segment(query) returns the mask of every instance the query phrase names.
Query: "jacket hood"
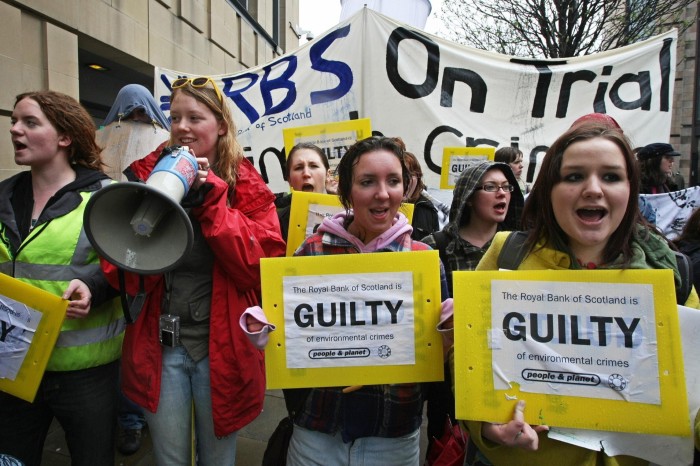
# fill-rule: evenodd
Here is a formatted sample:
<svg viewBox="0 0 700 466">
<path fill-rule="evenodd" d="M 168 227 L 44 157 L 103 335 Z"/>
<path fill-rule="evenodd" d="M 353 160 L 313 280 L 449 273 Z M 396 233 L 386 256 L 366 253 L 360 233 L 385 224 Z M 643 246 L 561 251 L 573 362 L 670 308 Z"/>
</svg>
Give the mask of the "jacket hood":
<svg viewBox="0 0 700 466">
<path fill-rule="evenodd" d="M 76 173 L 76 179 L 59 190 L 56 195 L 57 196 L 64 192 L 73 191 L 93 191 L 100 188 L 96 185 L 99 181 L 110 179 L 108 175 L 101 171 L 86 168 L 78 165 L 74 165 L 73 168 Z"/>
<path fill-rule="evenodd" d="M 92 191 L 98 188 L 91 186 L 102 180 L 109 179 L 109 176 L 103 172 L 78 165 L 73 165 L 72 167 L 76 174 L 76 179 L 67 184 L 57 191 L 54 197 L 58 197 L 65 192 L 76 191 Z M 25 183 L 31 183 L 31 170 L 26 170 L 0 183 L 0 191 L 2 195 L 0 199 L 9 200 L 16 186 Z"/>
<path fill-rule="evenodd" d="M 329 233 L 345 240 L 350 243 L 362 253 L 378 251 L 386 248 L 396 241 L 399 237 L 412 232 L 412 228 L 407 219 L 402 213 L 397 213 L 391 227 L 374 239 L 365 245 L 361 240 L 347 231 L 346 226 L 350 224 L 354 217 L 353 210 L 337 213 L 333 217 L 324 219 L 317 231 L 319 233 Z"/>
<path fill-rule="evenodd" d="M 119 92 L 112 106 L 103 123 L 106 126 L 111 123 L 122 119 L 138 108 L 142 108 L 152 121 L 156 123 L 165 129 L 170 131 L 170 123 L 158 106 L 150 91 L 143 86 L 136 84 L 130 84 L 123 87 Z"/>
<path fill-rule="evenodd" d="M 480 184 L 481 179 L 487 171 L 495 169 L 501 171 L 507 179 L 509 183 L 515 187 L 512 193 L 504 222 L 499 225 L 498 230 L 518 230 L 520 226 L 520 218 L 524 204 L 524 198 L 514 175 L 509 165 L 504 163 L 487 161 L 469 167 L 460 175 L 455 185 L 448 223 L 443 230 L 456 237 L 461 226 L 467 222 L 470 209 L 467 204 L 470 198 Z"/>
<path fill-rule="evenodd" d="M 84 200 L 79 193 L 96 191 L 101 188 L 103 180 L 110 180 L 105 173 L 74 164 L 73 168 L 76 173 L 76 179 L 58 190 L 45 206 L 38 220 L 38 225 L 73 210 Z M 0 183 L 0 223 L 6 225 L 8 237 L 15 248 L 19 246 L 21 240 L 16 215 L 22 216 L 25 212 L 14 212 L 12 197 L 27 192 L 29 206 L 31 203 L 31 190 L 32 176 L 31 171 L 24 171 Z"/>
</svg>

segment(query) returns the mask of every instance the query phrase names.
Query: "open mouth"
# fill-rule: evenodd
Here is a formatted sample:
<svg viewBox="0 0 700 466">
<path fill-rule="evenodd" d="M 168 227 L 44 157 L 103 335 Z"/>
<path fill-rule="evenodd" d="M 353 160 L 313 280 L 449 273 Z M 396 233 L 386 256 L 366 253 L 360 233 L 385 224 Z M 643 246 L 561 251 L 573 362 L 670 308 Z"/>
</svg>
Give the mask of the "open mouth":
<svg viewBox="0 0 700 466">
<path fill-rule="evenodd" d="M 602 208 L 597 208 L 593 209 L 578 209 L 576 212 L 579 218 L 587 222 L 593 222 L 601 220 L 607 214 L 607 210 Z"/>
<path fill-rule="evenodd" d="M 387 208 L 378 208 L 374 209 L 370 209 L 370 213 L 374 216 L 379 217 L 381 217 L 385 215 L 389 212 L 389 209 Z"/>
<path fill-rule="evenodd" d="M 494 211 L 498 214 L 502 214 L 506 212 L 507 208 L 507 203 L 503 202 L 500 202 L 494 205 Z"/>
<path fill-rule="evenodd" d="M 13 144 L 16 151 L 19 150 L 25 149 L 27 146 L 24 144 L 17 141 L 13 141 Z"/>
<path fill-rule="evenodd" d="M 308 192 L 314 192 L 314 186 L 311 184 L 306 183 L 302 185 L 301 190 L 301 191 Z"/>
</svg>

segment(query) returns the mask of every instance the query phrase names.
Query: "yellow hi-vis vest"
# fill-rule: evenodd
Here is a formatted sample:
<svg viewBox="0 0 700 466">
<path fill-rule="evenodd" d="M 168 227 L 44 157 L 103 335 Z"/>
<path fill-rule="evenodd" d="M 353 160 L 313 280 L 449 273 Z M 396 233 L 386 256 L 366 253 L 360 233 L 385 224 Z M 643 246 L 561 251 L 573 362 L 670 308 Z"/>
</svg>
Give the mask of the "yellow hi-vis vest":
<svg viewBox="0 0 700 466">
<path fill-rule="evenodd" d="M 83 213 L 91 192 L 81 192 L 82 202 L 74 210 L 39 225 L 26 237 L 13 258 L 4 226 L 0 225 L 0 272 L 59 296 L 63 293 L 72 279 L 102 273 L 97 254 L 90 244 L 83 228 Z M 117 360 L 120 356 L 125 326 L 121 305 L 117 297 L 97 307 L 92 307 L 86 318 L 65 319 L 59 336 L 45 370 L 54 371 L 67 371 L 91 368 Z"/>
</svg>

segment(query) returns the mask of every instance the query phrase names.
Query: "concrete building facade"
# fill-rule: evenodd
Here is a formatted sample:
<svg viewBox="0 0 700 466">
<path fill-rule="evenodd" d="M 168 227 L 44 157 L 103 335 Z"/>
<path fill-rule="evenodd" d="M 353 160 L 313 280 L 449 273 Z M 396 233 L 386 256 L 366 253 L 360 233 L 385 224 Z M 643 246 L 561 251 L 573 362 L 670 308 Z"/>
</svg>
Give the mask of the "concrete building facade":
<svg viewBox="0 0 700 466">
<path fill-rule="evenodd" d="M 686 181 L 686 185 L 697 185 L 700 181 L 700 175 L 698 171 L 700 140 L 700 69 L 697 58 L 700 48 L 700 33 L 698 13 L 698 2 L 691 2 L 683 16 L 693 21 L 689 28 L 679 35 L 678 40 L 676 59 L 676 77 L 674 89 L 672 125 L 669 142 L 682 154 L 680 162 L 680 171 Z"/>
<path fill-rule="evenodd" d="M 4 156 L 0 158 L 0 179 L 5 179 L 21 170 L 14 164 L 9 130 L 10 118 L 16 94 L 31 90 L 50 89 L 66 93 L 80 100 L 99 125 L 110 108 L 120 88 L 129 83 L 141 84 L 152 90 L 155 66 L 201 75 L 232 73 L 266 63 L 283 54 L 298 47 L 298 39 L 290 26 L 298 24 L 299 0 L 0 0 L 0 78 L 4 84 L 0 89 L 0 128 L 0 147 Z M 99 65 L 105 70 L 99 71 L 89 66 Z"/>
</svg>

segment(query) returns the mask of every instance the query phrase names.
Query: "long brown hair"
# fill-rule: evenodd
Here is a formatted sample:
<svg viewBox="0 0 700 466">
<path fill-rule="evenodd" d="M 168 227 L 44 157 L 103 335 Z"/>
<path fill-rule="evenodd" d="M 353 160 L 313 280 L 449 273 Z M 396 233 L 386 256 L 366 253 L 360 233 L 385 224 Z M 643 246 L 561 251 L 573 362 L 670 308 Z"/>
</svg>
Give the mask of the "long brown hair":
<svg viewBox="0 0 700 466">
<path fill-rule="evenodd" d="M 14 106 L 26 98 L 35 100 L 49 121 L 59 134 L 69 137 L 72 141 L 68 147 L 69 155 L 69 164 L 78 165 L 91 169 L 103 171 L 103 163 L 100 155 L 102 150 L 97 144 L 95 140 L 96 127 L 92 118 L 82 105 L 71 96 L 55 91 L 46 90 L 28 92 L 17 95 Z"/>
<path fill-rule="evenodd" d="M 680 236 L 679 236 L 673 240 L 673 244 L 677 245 L 682 242 L 696 242 L 700 241 L 700 207 L 695 209 L 687 221 Z"/>
<path fill-rule="evenodd" d="M 230 187 L 234 189 L 239 166 L 243 158 L 243 151 L 236 137 L 236 129 L 232 114 L 225 100 L 219 100 L 220 94 L 211 86 L 215 85 L 212 80 L 206 87 L 193 87 L 189 82 L 182 87 L 173 89 L 170 98 L 171 105 L 177 93 L 190 96 L 207 106 L 219 121 L 223 123 L 225 133 L 218 137 L 216 155 L 216 159 L 212 167 L 215 173 L 226 182 Z M 171 134 L 170 145 L 176 144 Z"/>
<path fill-rule="evenodd" d="M 538 241 L 543 241 L 542 247 L 548 246 L 564 252 L 568 252 L 568 237 L 556 221 L 551 200 L 551 194 L 554 186 L 561 182 L 561 167 L 565 150 L 573 143 L 598 138 L 602 138 L 612 142 L 620 149 L 625 160 L 626 170 L 630 191 L 625 214 L 620 224 L 608 241 L 603 251 L 603 261 L 610 262 L 622 254 L 624 259 L 623 263 L 628 265 L 632 257 L 631 241 L 637 230 L 634 225 L 644 225 L 638 206 L 640 178 L 634 154 L 628 139 L 619 128 L 594 121 L 587 121 L 573 126 L 558 138 L 546 152 L 538 177 L 528 197 L 523 213 L 522 224 L 530 232 L 525 245 L 529 250 L 533 250 Z"/>
<path fill-rule="evenodd" d="M 664 157 L 659 155 L 638 161 L 642 183 L 646 186 L 658 186 L 662 185 L 668 181 L 668 175 L 661 170 L 661 162 Z"/>
<path fill-rule="evenodd" d="M 404 153 L 404 161 L 411 177 L 416 176 L 416 185 L 413 189 L 411 197 L 405 200 L 411 203 L 415 203 L 420 197 L 423 191 L 426 187 L 423 181 L 423 175 L 422 168 L 418 159 L 413 153 L 406 151 Z"/>
</svg>

